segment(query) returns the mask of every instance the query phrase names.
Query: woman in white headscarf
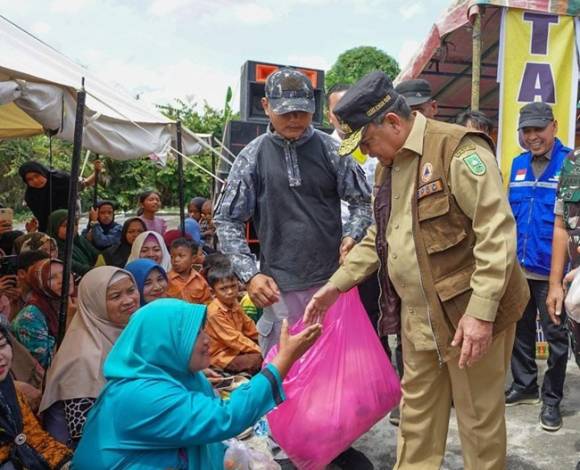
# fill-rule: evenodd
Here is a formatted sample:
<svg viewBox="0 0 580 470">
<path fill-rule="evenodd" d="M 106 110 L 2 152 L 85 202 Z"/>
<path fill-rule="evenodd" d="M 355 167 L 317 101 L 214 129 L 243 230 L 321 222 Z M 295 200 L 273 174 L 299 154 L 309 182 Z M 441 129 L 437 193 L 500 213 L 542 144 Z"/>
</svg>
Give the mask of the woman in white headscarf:
<svg viewBox="0 0 580 470">
<path fill-rule="evenodd" d="M 134 278 L 129 272 L 116 267 L 102 266 L 92 270 L 83 277 L 79 287 L 79 309 L 70 326 L 47 374 L 46 386 L 40 407 L 46 429 L 58 440 L 74 448 L 82 434 L 82 430 L 88 412 L 98 396 L 105 382 L 102 372 L 102 366 L 113 345 L 128 322 L 130 317 L 139 308 L 139 295 Z"/>
<path fill-rule="evenodd" d="M 135 240 L 132 246 L 130 255 L 127 261 L 127 264 L 137 259 L 142 258 L 151 259 L 163 268 L 165 272 L 169 272 L 171 268 L 171 257 L 163 238 L 159 233 L 152 231 L 147 231 L 140 234 Z"/>
</svg>

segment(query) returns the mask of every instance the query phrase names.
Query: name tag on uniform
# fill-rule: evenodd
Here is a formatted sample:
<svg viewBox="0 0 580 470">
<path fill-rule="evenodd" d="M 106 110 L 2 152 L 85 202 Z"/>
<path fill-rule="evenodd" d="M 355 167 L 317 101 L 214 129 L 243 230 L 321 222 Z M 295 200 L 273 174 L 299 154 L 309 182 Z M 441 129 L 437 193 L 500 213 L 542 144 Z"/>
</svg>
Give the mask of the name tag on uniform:
<svg viewBox="0 0 580 470">
<path fill-rule="evenodd" d="M 443 191 L 443 184 L 441 178 L 434 181 L 424 185 L 418 188 L 417 193 L 417 199 L 419 200 L 429 195 L 439 192 Z"/>
<path fill-rule="evenodd" d="M 527 169 L 519 169 L 521 170 L 517 170 L 515 177 L 515 181 L 521 181 L 525 180 L 527 171 Z"/>
</svg>

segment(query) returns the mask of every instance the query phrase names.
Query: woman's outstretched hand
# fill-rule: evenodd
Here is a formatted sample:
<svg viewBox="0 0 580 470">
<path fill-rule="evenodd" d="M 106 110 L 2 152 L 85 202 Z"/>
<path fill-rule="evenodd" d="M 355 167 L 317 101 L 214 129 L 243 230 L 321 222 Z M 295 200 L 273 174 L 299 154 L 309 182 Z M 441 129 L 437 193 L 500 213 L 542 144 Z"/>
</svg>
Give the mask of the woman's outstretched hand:
<svg viewBox="0 0 580 470">
<path fill-rule="evenodd" d="M 291 336 L 288 330 L 288 324 L 287 320 L 283 320 L 280 338 L 280 348 L 278 353 L 271 363 L 277 367 L 282 378 L 284 378 L 293 364 L 311 347 L 322 333 L 322 324 L 314 324 L 307 327 L 301 332 Z"/>
</svg>

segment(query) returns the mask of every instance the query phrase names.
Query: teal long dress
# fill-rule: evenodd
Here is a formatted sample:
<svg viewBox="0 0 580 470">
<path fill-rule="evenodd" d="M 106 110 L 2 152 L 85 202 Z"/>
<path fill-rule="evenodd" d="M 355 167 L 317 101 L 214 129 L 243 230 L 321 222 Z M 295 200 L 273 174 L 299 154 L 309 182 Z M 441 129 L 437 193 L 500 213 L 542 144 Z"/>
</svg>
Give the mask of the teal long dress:
<svg viewBox="0 0 580 470">
<path fill-rule="evenodd" d="M 235 436 L 256 422 L 284 399 L 280 376 L 276 368 L 270 365 L 250 381 L 233 392 L 229 401 L 223 401 L 216 394 L 202 372 L 191 373 L 188 369 L 191 354 L 198 335 L 205 322 L 205 306 L 191 304 L 175 299 L 160 299 L 147 305 L 136 312 L 110 352 L 104 366 L 104 376 L 108 381 L 89 415 L 73 460 L 73 469 L 85 470 L 152 469 L 222 470 L 225 448 L 222 441 Z"/>
</svg>

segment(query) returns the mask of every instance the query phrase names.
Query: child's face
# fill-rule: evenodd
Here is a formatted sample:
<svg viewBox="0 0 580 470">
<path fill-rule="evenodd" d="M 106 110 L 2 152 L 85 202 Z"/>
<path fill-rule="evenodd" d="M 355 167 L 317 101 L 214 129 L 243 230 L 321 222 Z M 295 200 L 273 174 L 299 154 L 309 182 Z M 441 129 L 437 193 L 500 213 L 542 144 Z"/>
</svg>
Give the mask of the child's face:
<svg viewBox="0 0 580 470">
<path fill-rule="evenodd" d="M 146 197 L 142 203 L 143 209 L 148 212 L 156 212 L 160 209 L 161 203 L 159 196 L 155 193 L 151 193 L 147 198 Z"/>
<path fill-rule="evenodd" d="M 188 207 L 188 212 L 190 217 L 198 221 L 201 219 L 201 212 L 197 207 L 195 204 L 190 204 Z"/>
<path fill-rule="evenodd" d="M 113 222 L 114 218 L 114 211 L 112 206 L 105 204 L 100 207 L 98 211 L 98 218 L 99 222 L 105 225 L 107 225 Z"/>
<path fill-rule="evenodd" d="M 171 249 L 171 260 L 172 268 L 176 273 L 181 274 L 189 273 L 195 261 L 195 256 L 191 249 L 183 246 L 179 246 Z"/>
<path fill-rule="evenodd" d="M 239 283 L 237 278 L 227 278 L 229 279 L 221 280 L 214 284 L 213 289 L 216 298 L 226 306 L 231 308 L 238 301 Z"/>
<path fill-rule="evenodd" d="M 209 200 L 205 202 L 202 207 L 202 213 L 205 219 L 211 219 L 212 215 L 212 204 Z"/>
</svg>

